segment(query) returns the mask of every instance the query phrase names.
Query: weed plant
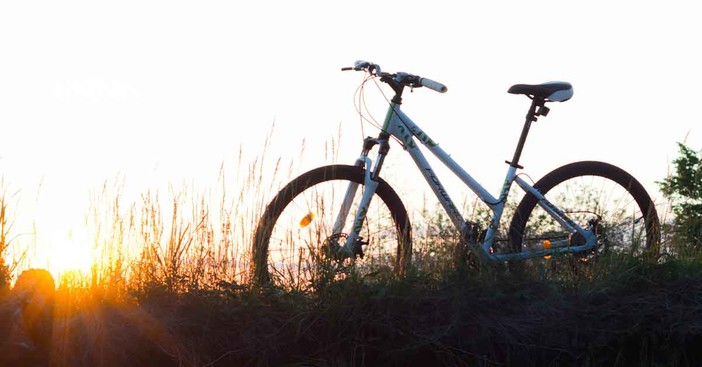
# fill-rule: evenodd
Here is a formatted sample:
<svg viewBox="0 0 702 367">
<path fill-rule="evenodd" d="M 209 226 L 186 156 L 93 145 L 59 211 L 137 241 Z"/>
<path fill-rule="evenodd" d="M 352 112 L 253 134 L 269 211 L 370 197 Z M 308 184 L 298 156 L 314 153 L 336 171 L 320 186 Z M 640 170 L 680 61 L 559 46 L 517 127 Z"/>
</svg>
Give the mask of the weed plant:
<svg viewBox="0 0 702 367">
<path fill-rule="evenodd" d="M 4 180 L 0 177 L 0 295 L 3 295 L 9 288 L 12 278 L 12 273 L 21 261 L 23 256 L 16 256 L 14 259 L 10 258 L 10 253 L 13 246 L 14 234 L 12 233 L 13 221 L 13 211 L 10 207 L 10 197 L 8 197 L 7 190 Z"/>
</svg>

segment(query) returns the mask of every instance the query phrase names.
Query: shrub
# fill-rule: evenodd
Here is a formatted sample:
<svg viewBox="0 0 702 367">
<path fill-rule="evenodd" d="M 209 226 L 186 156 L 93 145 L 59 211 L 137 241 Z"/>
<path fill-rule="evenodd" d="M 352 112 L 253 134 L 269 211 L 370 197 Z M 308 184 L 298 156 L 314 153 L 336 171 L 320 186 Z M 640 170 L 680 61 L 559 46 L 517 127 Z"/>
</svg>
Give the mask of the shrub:
<svg viewBox="0 0 702 367">
<path fill-rule="evenodd" d="M 658 182 L 662 192 L 671 203 L 673 212 L 675 214 L 673 239 L 677 252 L 691 253 L 697 253 L 701 250 L 702 242 L 702 151 L 697 152 L 682 143 L 678 143 L 679 155 L 673 162 L 675 171 L 663 180 Z"/>
</svg>

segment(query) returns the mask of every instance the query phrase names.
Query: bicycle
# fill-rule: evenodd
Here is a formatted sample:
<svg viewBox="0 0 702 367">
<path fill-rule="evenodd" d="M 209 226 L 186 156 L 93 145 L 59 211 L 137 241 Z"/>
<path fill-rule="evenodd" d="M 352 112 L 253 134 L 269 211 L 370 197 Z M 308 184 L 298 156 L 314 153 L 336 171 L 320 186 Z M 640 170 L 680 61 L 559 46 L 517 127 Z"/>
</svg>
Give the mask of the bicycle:
<svg viewBox="0 0 702 367">
<path fill-rule="evenodd" d="M 526 96 L 532 100 L 512 160 L 506 161 L 508 170 L 497 198 L 489 193 L 401 109 L 403 91 L 422 87 L 443 93 L 448 89 L 441 83 L 405 72 L 388 73 L 382 71 L 378 64 L 358 60 L 353 67 L 341 69 L 365 72 L 364 82 L 379 79 L 394 91 L 378 136 L 364 138 L 361 154 L 353 165 L 332 164 L 313 169 L 301 175 L 282 188 L 266 207 L 254 235 L 253 258 L 255 280 L 260 283 L 272 282 L 286 286 L 308 282 L 315 276 L 315 261 L 329 259 L 336 264 L 349 265 L 369 271 L 385 268 L 401 275 L 409 268 L 412 255 L 412 226 L 404 203 L 394 189 L 380 175 L 392 141 L 397 141 L 413 160 L 460 236 L 461 245 L 478 254 L 481 260 L 509 262 L 564 253 L 586 256 L 608 251 L 629 251 L 638 255 L 657 248 L 660 238 L 658 217 L 654 204 L 645 189 L 632 175 L 613 165 L 597 161 L 582 161 L 568 164 L 554 170 L 532 185 L 522 177 L 520 159 L 531 125 L 550 111 L 546 103 L 568 101 L 573 95 L 573 87 L 567 82 L 512 85 L 507 93 Z M 483 230 L 477 222 L 466 220 L 419 147 L 429 151 L 487 205 L 491 214 L 487 228 Z M 496 246 L 498 232 L 513 184 L 525 193 L 516 207 L 507 233 L 508 243 L 505 250 Z M 617 190 L 621 197 L 612 196 L 610 189 Z M 580 189 L 580 196 L 573 193 Z"/>
</svg>

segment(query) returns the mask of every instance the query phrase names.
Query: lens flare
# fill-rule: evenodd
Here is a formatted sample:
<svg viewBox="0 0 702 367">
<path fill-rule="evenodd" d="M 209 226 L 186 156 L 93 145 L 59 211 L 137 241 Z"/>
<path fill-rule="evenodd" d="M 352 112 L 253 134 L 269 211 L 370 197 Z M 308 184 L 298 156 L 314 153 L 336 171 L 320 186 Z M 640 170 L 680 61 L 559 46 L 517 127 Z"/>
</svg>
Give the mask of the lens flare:
<svg viewBox="0 0 702 367">
<path fill-rule="evenodd" d="M 312 222 L 315 217 L 315 214 L 312 212 L 308 212 L 308 214 L 306 215 L 300 220 L 299 225 L 300 228 L 304 228 L 308 226 Z"/>
</svg>

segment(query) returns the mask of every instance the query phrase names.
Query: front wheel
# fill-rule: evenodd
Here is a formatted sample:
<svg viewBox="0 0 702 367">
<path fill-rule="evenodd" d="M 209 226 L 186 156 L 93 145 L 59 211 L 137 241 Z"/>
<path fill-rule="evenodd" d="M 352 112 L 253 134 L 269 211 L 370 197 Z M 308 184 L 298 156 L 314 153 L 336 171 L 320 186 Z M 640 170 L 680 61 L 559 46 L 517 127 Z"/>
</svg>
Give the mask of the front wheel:
<svg viewBox="0 0 702 367">
<path fill-rule="evenodd" d="M 533 186 L 550 201 L 583 228 L 592 228 L 597 236 L 597 247 L 586 254 L 580 254 L 588 257 L 598 253 L 609 251 L 639 255 L 649 250 L 655 254 L 660 240 L 659 221 L 654 204 L 643 186 L 632 175 L 617 167 L 606 163 L 591 161 L 584 161 L 565 165 L 549 173 Z M 510 225 L 509 234 L 513 251 L 520 251 L 548 241 L 569 240 L 573 246 L 584 243 L 581 238 L 566 231 L 543 209 L 539 206 L 537 198 L 531 194 L 527 194 L 518 206 Z"/>
<path fill-rule="evenodd" d="M 411 255 L 411 228 L 406 209 L 398 196 L 388 183 L 381 179 L 367 211 L 353 255 L 342 260 L 335 255 L 351 231 L 360 199 L 365 188 L 364 184 L 365 170 L 359 166 L 331 165 L 311 170 L 290 182 L 278 193 L 267 207 L 256 229 L 253 248 L 254 279 L 260 284 L 271 283 L 287 289 L 304 289 L 315 286 L 325 274 L 330 275 L 329 268 L 351 269 L 367 274 L 388 271 L 400 274 L 409 263 Z M 350 184 L 358 185 L 343 229 L 333 234 L 333 228 Z"/>
</svg>

